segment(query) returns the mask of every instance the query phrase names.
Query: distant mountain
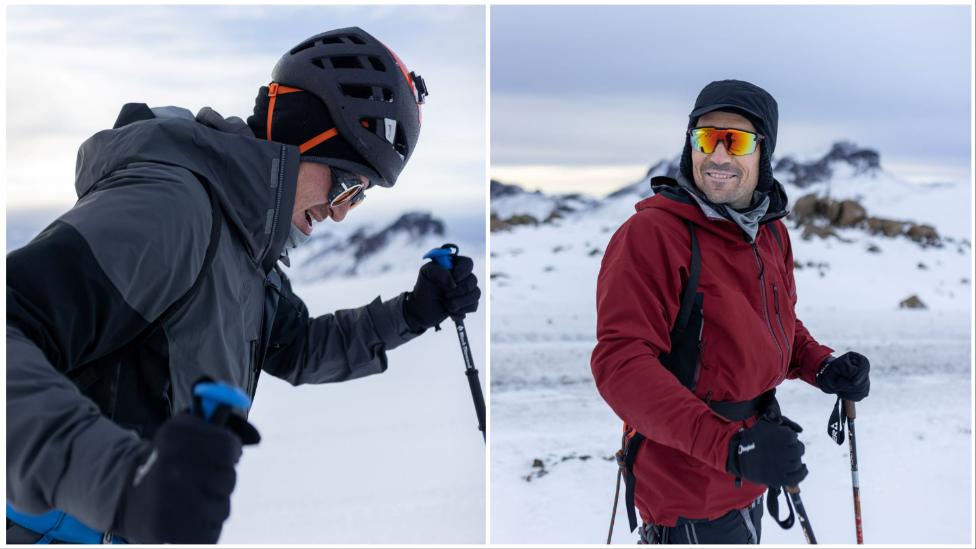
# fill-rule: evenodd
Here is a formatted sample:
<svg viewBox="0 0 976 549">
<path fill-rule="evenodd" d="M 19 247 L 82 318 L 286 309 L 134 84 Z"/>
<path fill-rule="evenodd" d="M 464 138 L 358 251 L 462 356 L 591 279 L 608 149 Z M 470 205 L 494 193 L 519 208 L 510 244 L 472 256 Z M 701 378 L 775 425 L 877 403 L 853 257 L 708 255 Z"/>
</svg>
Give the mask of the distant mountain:
<svg viewBox="0 0 976 549">
<path fill-rule="evenodd" d="M 631 196 L 640 198 L 644 198 L 651 195 L 650 180 L 654 177 L 660 176 L 675 177 L 678 175 L 680 167 L 680 156 L 677 156 L 670 160 L 660 160 L 649 168 L 644 178 L 634 183 L 629 184 L 607 195 L 606 199 L 616 199 L 626 196 Z"/>
<path fill-rule="evenodd" d="M 517 185 L 507 184 L 492 180 L 490 184 L 491 214 L 491 231 L 503 230 L 520 225 L 537 225 L 541 223 L 548 223 L 573 213 L 590 209 L 598 204 L 599 200 L 576 193 L 549 195 L 538 191 L 530 192 Z"/>
<path fill-rule="evenodd" d="M 391 223 L 384 226 L 363 225 L 345 234 L 336 230 L 324 231 L 319 235 L 314 234 L 310 241 L 290 254 L 292 267 L 288 274 L 297 280 L 307 281 L 335 276 L 372 275 L 401 269 L 416 270 L 421 263 L 421 257 L 427 251 L 444 243 L 445 237 L 445 223 L 427 212 L 409 212 L 403 214 Z"/>
<path fill-rule="evenodd" d="M 834 143 L 828 153 L 821 158 L 810 162 L 801 162 L 789 156 L 778 159 L 773 167 L 774 173 L 781 182 L 790 184 L 797 187 L 804 188 L 816 183 L 824 182 L 830 180 L 839 166 L 852 169 L 854 175 L 871 175 L 881 171 L 880 154 L 872 149 L 860 147 L 850 142 L 841 141 Z"/>
</svg>

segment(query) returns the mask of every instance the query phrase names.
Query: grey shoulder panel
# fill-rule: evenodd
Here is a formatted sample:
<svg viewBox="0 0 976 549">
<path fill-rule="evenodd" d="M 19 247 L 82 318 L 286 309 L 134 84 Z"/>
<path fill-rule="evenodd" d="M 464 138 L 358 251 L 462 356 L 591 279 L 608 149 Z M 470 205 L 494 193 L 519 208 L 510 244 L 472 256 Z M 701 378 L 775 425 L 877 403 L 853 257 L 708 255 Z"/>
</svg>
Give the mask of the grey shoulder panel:
<svg viewBox="0 0 976 549">
<path fill-rule="evenodd" d="M 211 233 L 211 206 L 206 190 L 191 172 L 182 168 L 152 163 L 133 163 L 111 174 L 99 183 L 99 188 L 83 197 L 61 220 L 73 226 L 86 241 L 99 265 L 130 306 L 148 321 L 158 318 L 172 302 L 178 299 L 192 286 L 202 266 Z"/>
<path fill-rule="evenodd" d="M 149 450 L 148 443 L 140 440 L 134 433 L 123 429 L 102 415 L 95 404 L 80 393 L 73 383 L 54 369 L 37 346 L 18 330 L 7 326 L 7 411 L 6 454 L 7 500 L 16 510 L 37 515 L 53 508 L 60 508 L 93 528 L 104 530 L 110 529 L 115 511 L 131 472 Z"/>
</svg>

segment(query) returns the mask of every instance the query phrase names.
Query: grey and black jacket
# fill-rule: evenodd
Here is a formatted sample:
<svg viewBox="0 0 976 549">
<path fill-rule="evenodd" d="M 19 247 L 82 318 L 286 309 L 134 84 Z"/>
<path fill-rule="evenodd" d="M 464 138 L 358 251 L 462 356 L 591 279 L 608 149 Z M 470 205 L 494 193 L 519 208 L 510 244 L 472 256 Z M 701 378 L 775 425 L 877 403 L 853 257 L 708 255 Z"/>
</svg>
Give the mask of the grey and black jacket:
<svg viewBox="0 0 976 549">
<path fill-rule="evenodd" d="M 299 164 L 297 147 L 255 139 L 240 118 L 224 119 L 206 107 L 196 117 L 181 108 L 150 109 L 141 103 L 124 107 L 114 128 L 96 133 L 80 147 L 76 168 L 77 203 L 29 243 L 7 255 L 7 501 L 19 511 L 34 514 L 57 507 L 96 529 L 107 531 L 126 482 L 135 465 L 148 451 L 148 439 L 169 416 L 191 406 L 191 386 L 203 376 L 237 385 L 253 396 L 261 370 L 294 384 L 339 382 L 381 372 L 388 366 L 385 352 L 414 337 L 403 318 L 403 296 L 313 318 L 277 266 L 289 231 Z"/>
</svg>

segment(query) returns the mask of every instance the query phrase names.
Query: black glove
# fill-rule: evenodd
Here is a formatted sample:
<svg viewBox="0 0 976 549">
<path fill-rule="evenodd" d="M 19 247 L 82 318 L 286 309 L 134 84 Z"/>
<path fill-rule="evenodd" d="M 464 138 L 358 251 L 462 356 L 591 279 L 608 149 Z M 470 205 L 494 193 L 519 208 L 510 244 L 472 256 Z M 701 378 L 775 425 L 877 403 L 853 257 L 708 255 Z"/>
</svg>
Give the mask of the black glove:
<svg viewBox="0 0 976 549">
<path fill-rule="evenodd" d="M 236 482 L 235 466 L 242 454 L 242 444 L 255 444 L 260 438 L 254 427 L 238 416 L 232 416 L 224 426 L 215 425 L 188 413 L 180 413 L 164 423 L 155 434 L 150 455 L 134 469 L 131 481 L 125 489 L 115 519 L 113 531 L 131 543 L 213 544 L 217 542 L 224 522 L 230 513 L 230 497 Z"/>
<path fill-rule="evenodd" d="M 473 273 L 473 261 L 467 256 L 453 256 L 453 268 L 449 270 L 433 262 L 426 263 L 421 268 L 413 291 L 408 293 L 404 306 L 405 319 L 411 332 L 419 332 L 437 325 L 449 316 L 463 318 L 464 314 L 476 311 L 481 294 L 476 277 Z"/>
<path fill-rule="evenodd" d="M 818 387 L 827 394 L 835 394 L 846 400 L 859 401 L 868 396 L 870 388 L 870 381 L 869 376 L 870 364 L 867 358 L 855 352 L 849 352 L 839 357 L 828 360 L 817 374 L 816 379 Z"/>
<path fill-rule="evenodd" d="M 729 473 L 756 483 L 773 487 L 798 485 L 808 474 L 807 468 L 800 459 L 806 450 L 803 444 L 796 435 L 803 430 L 799 425 L 783 416 L 774 419 L 765 415 L 755 425 L 736 434 L 730 442 L 727 469 Z"/>
</svg>

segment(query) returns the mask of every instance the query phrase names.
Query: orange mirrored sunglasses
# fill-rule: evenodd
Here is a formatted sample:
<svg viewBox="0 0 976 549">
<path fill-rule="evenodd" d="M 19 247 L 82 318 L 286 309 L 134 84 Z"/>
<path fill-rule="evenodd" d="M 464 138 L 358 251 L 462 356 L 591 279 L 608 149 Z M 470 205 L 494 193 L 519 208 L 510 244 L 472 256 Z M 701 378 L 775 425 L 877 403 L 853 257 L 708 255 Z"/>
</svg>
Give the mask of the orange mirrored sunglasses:
<svg viewBox="0 0 976 549">
<path fill-rule="evenodd" d="M 701 127 L 688 130 L 691 146 L 695 149 L 705 154 L 712 154 L 719 143 L 722 143 L 727 153 L 736 156 L 748 155 L 754 152 L 759 142 L 764 139 L 764 136 L 748 131 L 728 128 Z"/>
</svg>

